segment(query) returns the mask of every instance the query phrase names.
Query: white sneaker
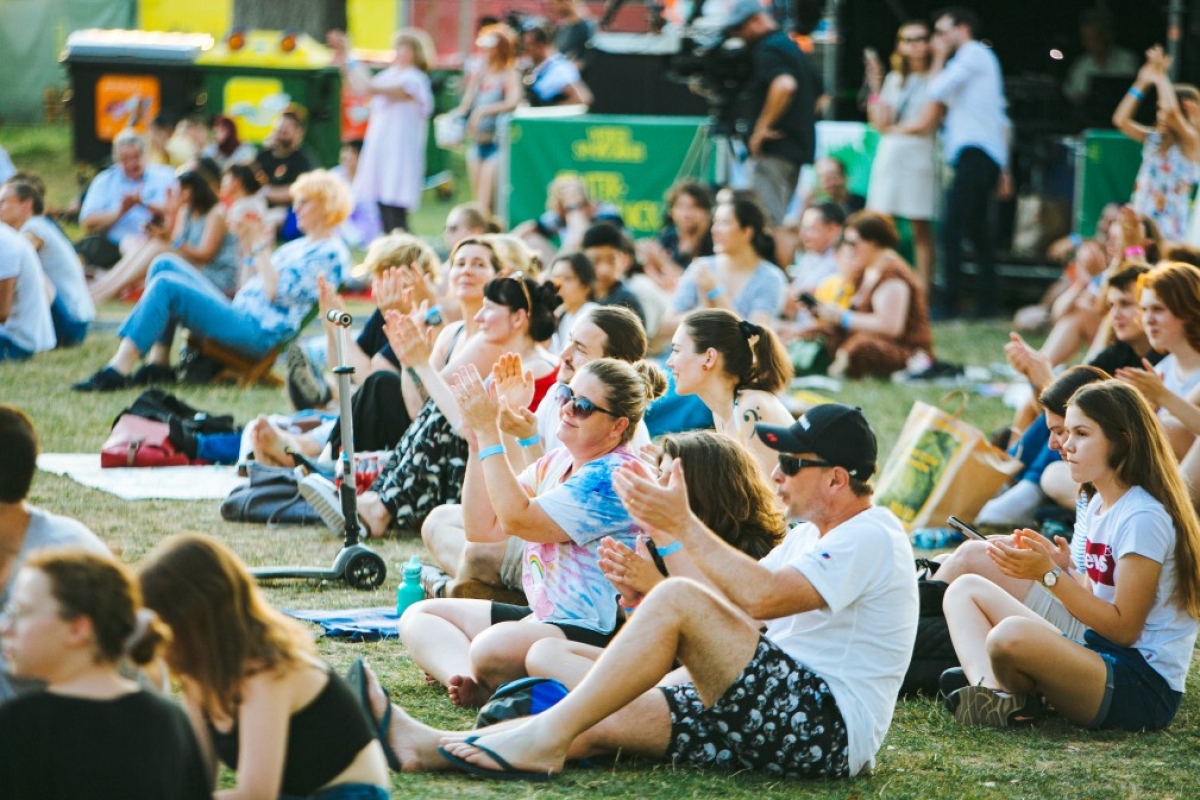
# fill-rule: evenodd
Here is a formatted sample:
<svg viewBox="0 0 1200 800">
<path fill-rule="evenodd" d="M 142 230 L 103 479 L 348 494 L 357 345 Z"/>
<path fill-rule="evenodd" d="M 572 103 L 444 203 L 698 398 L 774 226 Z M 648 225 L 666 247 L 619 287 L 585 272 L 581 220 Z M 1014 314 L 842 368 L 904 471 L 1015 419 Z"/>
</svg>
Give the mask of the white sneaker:
<svg viewBox="0 0 1200 800">
<path fill-rule="evenodd" d="M 334 534 L 343 535 L 345 531 L 345 519 L 342 509 L 339 491 L 331 481 L 321 475 L 309 474 L 299 481 L 299 493 L 313 508 L 321 519 Z M 364 538 L 369 537 L 369 530 L 363 520 L 359 515 L 360 535 Z"/>
<path fill-rule="evenodd" d="M 977 525 L 993 527 L 1024 527 L 1035 523 L 1034 512 L 1048 499 L 1039 486 L 1031 481 L 1020 480 L 1015 485 L 988 501 L 976 516 L 974 521 Z"/>
</svg>

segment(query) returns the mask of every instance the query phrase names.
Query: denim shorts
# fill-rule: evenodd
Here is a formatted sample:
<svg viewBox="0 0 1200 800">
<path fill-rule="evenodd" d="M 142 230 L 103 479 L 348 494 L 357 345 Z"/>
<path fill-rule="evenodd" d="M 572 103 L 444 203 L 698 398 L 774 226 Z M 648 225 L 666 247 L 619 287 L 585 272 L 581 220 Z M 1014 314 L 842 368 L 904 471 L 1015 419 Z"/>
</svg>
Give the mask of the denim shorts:
<svg viewBox="0 0 1200 800">
<path fill-rule="evenodd" d="M 488 142 L 482 142 L 474 144 L 474 153 L 476 158 L 480 161 L 485 161 L 495 157 L 498 153 L 498 144 L 493 140 Z"/>
<path fill-rule="evenodd" d="M 1121 647 L 1089 629 L 1084 636 L 1084 646 L 1101 656 L 1106 665 L 1107 673 L 1105 694 L 1096 717 L 1089 727 L 1095 729 L 1114 729 L 1131 731 L 1164 729 L 1173 719 L 1181 703 L 1182 693 L 1171 690 L 1163 677 L 1149 665 L 1137 649 Z"/>
<path fill-rule="evenodd" d="M 352 783 L 347 783 L 329 787 L 303 797 L 283 794 L 279 795 L 279 800 L 389 800 L 391 794 L 381 787 L 372 784 Z"/>
</svg>

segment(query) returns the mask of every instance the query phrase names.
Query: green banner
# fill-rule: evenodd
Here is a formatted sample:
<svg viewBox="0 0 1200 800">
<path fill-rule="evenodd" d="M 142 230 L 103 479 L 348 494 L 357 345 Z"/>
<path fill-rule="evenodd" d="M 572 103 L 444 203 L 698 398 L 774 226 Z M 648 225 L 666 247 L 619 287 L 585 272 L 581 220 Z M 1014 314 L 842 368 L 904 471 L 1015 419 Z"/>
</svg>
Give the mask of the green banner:
<svg viewBox="0 0 1200 800">
<path fill-rule="evenodd" d="M 584 115 L 569 117 L 515 117 L 509 125 L 509 176 L 507 215 L 510 226 L 539 217 L 546 209 L 546 187 L 554 178 L 564 174 L 579 175 L 585 180 L 592 198 L 618 206 L 627 227 L 634 236 L 650 235 L 659 229 L 663 216 L 663 194 L 680 177 L 712 176 L 712 143 L 704 134 L 705 119 L 690 117 L 643 117 L 608 115 Z"/>
</svg>

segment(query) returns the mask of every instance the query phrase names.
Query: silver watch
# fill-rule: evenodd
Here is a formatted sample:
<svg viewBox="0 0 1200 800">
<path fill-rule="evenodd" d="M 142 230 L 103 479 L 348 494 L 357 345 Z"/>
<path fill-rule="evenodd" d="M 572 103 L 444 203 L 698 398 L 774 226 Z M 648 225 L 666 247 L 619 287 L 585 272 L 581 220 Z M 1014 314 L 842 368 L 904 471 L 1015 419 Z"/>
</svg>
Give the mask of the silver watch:
<svg viewBox="0 0 1200 800">
<path fill-rule="evenodd" d="M 1047 588 L 1052 588 L 1058 583 L 1059 575 L 1064 571 L 1056 565 L 1052 570 L 1044 574 L 1040 582 Z"/>
</svg>

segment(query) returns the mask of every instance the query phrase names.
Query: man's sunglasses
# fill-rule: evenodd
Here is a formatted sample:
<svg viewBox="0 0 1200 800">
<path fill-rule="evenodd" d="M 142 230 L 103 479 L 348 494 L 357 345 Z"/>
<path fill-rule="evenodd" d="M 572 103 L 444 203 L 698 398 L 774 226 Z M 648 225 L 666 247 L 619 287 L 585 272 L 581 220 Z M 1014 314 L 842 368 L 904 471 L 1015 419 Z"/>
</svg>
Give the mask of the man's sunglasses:
<svg viewBox="0 0 1200 800">
<path fill-rule="evenodd" d="M 598 411 L 615 418 L 620 418 L 620 415 L 599 406 L 589 399 L 575 396 L 573 390 L 568 386 L 564 385 L 559 388 L 558 401 L 560 407 L 564 407 L 569 415 L 579 419 L 587 419 L 594 413 Z"/>
<path fill-rule="evenodd" d="M 789 477 L 795 476 L 803 469 L 807 467 L 830 467 L 835 466 L 828 462 L 820 460 L 804 459 L 796 456 L 784 454 L 779 454 L 778 459 L 779 467 L 782 473 Z"/>
</svg>

